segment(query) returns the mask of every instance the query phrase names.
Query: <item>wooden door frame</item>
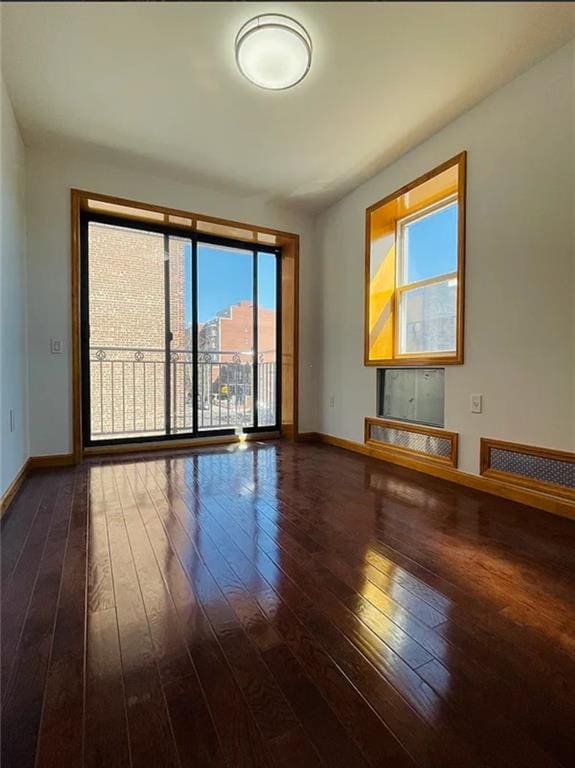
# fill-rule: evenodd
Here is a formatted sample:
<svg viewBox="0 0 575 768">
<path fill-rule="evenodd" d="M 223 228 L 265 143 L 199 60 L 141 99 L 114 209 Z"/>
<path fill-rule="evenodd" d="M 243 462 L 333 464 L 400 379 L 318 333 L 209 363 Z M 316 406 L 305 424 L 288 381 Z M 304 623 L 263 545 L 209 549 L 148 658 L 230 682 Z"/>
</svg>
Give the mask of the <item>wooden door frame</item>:
<svg viewBox="0 0 575 768">
<path fill-rule="evenodd" d="M 71 296 L 72 318 L 72 383 L 73 459 L 78 464 L 86 454 L 165 450 L 233 441 L 238 438 L 207 437 L 203 438 L 159 441 L 114 447 L 107 446 L 85 449 L 83 443 L 82 407 L 81 322 L 81 214 L 83 210 L 92 210 L 99 205 L 130 209 L 125 214 L 119 213 L 127 220 L 146 221 L 146 214 L 162 215 L 167 223 L 170 216 L 188 220 L 191 224 L 182 226 L 182 234 L 192 231 L 201 232 L 198 226 L 234 230 L 233 237 L 252 244 L 272 239 L 281 250 L 281 296 L 282 302 L 281 325 L 282 344 L 281 353 L 281 436 L 293 440 L 298 437 L 298 390 L 299 332 L 299 235 L 279 230 L 131 200 L 72 188 L 71 193 Z M 271 433 L 254 433 L 250 438 L 271 437 Z"/>
</svg>

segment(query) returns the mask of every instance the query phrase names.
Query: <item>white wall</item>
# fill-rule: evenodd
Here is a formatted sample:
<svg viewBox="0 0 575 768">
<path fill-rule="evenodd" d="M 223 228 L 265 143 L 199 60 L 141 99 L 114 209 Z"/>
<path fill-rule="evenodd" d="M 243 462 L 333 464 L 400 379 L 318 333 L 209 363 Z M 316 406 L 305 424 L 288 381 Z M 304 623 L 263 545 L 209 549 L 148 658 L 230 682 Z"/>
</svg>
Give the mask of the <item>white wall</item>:
<svg viewBox="0 0 575 768">
<path fill-rule="evenodd" d="M 31 455 L 69 453 L 72 449 L 71 375 L 70 335 L 71 323 L 70 278 L 70 189 L 74 187 L 90 191 L 123 197 L 294 232 L 301 234 L 300 275 L 301 286 L 300 303 L 300 430 L 316 430 L 314 401 L 313 362 L 313 274 L 312 220 L 305 215 L 275 206 L 263 197 L 239 193 L 233 193 L 185 183 L 181 180 L 126 168 L 97 156 L 71 152 L 30 149 L 27 155 L 29 267 L 30 419 Z M 54 336 L 64 341 L 64 355 L 50 355 L 50 340 Z"/>
<path fill-rule="evenodd" d="M 571 43 L 507 85 L 327 210 L 318 220 L 316 240 L 320 265 L 319 347 L 321 363 L 319 387 L 319 431 L 362 442 L 363 417 L 376 415 L 376 370 L 363 366 L 364 208 L 464 149 L 468 150 L 468 172 L 465 365 L 446 368 L 446 427 L 460 432 L 460 469 L 478 473 L 480 435 L 575 451 L 575 150 L 574 127 L 575 97 L 575 44 Z M 484 414 L 470 414 L 470 393 L 484 394 Z M 329 407 L 329 394 L 335 394 L 335 407 Z"/>
<path fill-rule="evenodd" d="M 0 217 L 1 269 L 0 352 L 1 360 L 0 403 L 1 440 L 0 445 L 0 496 L 7 490 L 28 457 L 28 378 L 26 332 L 26 229 L 25 206 L 25 150 L 3 78 L 1 78 L 0 110 L 1 114 L 1 212 Z M 10 432 L 10 409 L 14 414 L 14 429 Z"/>
</svg>

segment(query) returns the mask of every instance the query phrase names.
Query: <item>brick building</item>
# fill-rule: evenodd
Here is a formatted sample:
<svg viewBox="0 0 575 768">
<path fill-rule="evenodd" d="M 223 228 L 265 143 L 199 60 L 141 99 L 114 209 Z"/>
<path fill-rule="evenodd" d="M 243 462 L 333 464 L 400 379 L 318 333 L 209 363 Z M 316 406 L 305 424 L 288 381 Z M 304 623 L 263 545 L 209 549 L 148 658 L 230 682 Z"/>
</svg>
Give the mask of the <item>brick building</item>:
<svg viewBox="0 0 575 768">
<path fill-rule="evenodd" d="M 89 226 L 89 283 L 92 435 L 109 436 L 161 433 L 165 431 L 165 354 L 164 235 L 92 222 Z M 184 298 L 184 261 L 185 241 L 170 238 L 170 320 L 174 349 L 184 348 L 186 337 Z M 173 423 L 185 426 L 184 403 L 178 396 L 178 383 L 181 391 L 185 392 L 186 365 L 174 362 L 172 373 Z"/>
<path fill-rule="evenodd" d="M 201 325 L 199 329 L 199 340 L 198 344 L 200 350 L 218 350 L 222 352 L 232 351 L 242 353 L 251 353 L 254 347 L 253 336 L 253 301 L 243 300 L 219 312 L 215 318 Z M 260 308 L 258 312 L 258 349 L 260 356 L 260 360 L 275 361 L 276 339 L 276 313 L 274 309 Z"/>
</svg>

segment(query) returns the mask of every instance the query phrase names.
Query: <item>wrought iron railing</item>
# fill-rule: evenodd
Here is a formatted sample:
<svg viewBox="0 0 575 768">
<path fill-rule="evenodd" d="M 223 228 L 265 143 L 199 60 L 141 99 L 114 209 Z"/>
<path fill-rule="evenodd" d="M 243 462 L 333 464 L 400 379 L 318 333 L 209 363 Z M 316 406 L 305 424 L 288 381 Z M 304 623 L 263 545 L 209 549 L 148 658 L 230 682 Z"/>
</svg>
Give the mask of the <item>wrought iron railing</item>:
<svg viewBox="0 0 575 768">
<path fill-rule="evenodd" d="M 194 428 L 194 411 L 197 415 L 197 431 L 206 431 L 238 427 L 273 427 L 276 422 L 276 364 L 274 351 L 259 352 L 257 363 L 257 409 L 254 400 L 254 361 L 252 352 L 203 350 L 198 353 L 197 368 L 197 405 L 194 409 L 194 354 L 188 349 L 172 349 L 167 360 L 165 349 L 159 348 L 94 346 L 89 349 L 90 371 L 90 423 L 92 440 L 165 434 L 170 433 L 190 433 Z"/>
</svg>

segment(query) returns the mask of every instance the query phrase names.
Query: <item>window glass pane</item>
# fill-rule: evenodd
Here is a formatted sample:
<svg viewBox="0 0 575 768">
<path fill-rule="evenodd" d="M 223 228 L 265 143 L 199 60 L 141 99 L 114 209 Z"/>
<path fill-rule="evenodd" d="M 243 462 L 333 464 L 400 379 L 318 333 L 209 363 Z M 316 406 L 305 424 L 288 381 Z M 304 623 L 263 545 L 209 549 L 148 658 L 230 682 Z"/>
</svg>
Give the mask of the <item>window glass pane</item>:
<svg viewBox="0 0 575 768">
<path fill-rule="evenodd" d="M 95 440 L 151 436 L 165 434 L 165 408 L 164 239 L 163 235 L 124 227 L 90 222 L 88 229 L 89 326 L 90 438 Z"/>
<path fill-rule="evenodd" d="M 253 374 L 254 337 L 253 253 L 239 249 L 198 243 L 197 257 L 198 347 L 198 427 L 200 431 L 254 426 L 253 395 Z"/>
<path fill-rule="evenodd" d="M 403 226 L 403 283 L 410 283 L 457 271 L 458 210 L 458 206 L 456 202 L 413 221 Z"/>
<path fill-rule="evenodd" d="M 447 280 L 402 292 L 400 296 L 400 353 L 411 353 L 455 351 L 456 345 L 456 323 L 457 279 Z"/>
<path fill-rule="evenodd" d="M 171 423 L 171 433 L 185 433 L 193 431 L 193 381 L 192 294 L 192 244 L 190 238 L 169 236 L 169 298 L 171 342 L 169 372 Z"/>
<path fill-rule="evenodd" d="M 276 422 L 276 383 L 277 351 L 276 347 L 277 333 L 277 260 L 275 254 L 265 253 L 258 253 L 258 405 L 258 426 L 273 426 Z"/>
</svg>

